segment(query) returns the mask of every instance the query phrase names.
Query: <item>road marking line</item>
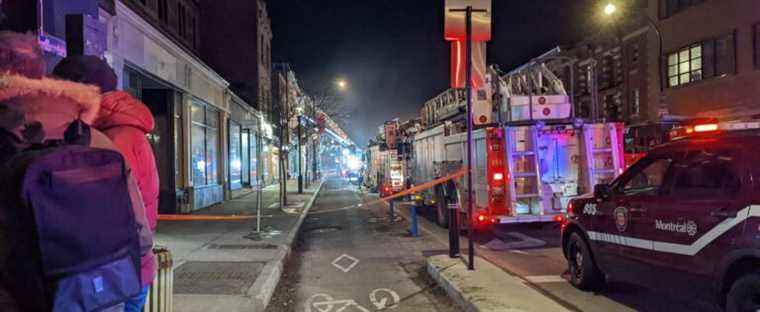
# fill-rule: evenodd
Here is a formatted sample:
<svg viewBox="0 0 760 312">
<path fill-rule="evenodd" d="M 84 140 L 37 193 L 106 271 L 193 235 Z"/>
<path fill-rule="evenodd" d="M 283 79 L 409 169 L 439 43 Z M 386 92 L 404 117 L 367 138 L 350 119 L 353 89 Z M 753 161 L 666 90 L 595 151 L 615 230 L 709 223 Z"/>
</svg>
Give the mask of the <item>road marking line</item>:
<svg viewBox="0 0 760 312">
<path fill-rule="evenodd" d="M 567 280 L 557 275 L 542 275 L 540 276 L 525 276 L 524 278 L 528 281 L 532 283 L 540 284 L 541 283 L 563 283 L 567 282 Z"/>
<path fill-rule="evenodd" d="M 337 258 L 331 263 L 332 265 L 345 273 L 347 273 L 355 267 L 360 261 L 357 259 L 349 255 L 345 254 L 343 254 Z M 351 261 L 351 264 L 347 266 L 343 266 L 338 263 L 344 260 L 342 259 L 347 259 Z"/>
</svg>

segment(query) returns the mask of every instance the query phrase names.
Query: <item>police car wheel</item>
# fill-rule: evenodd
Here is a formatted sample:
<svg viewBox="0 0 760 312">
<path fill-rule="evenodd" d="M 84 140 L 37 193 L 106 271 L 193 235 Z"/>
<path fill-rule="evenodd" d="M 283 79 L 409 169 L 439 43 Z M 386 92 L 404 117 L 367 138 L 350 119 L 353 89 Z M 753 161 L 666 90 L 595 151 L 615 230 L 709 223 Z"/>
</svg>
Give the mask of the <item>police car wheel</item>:
<svg viewBox="0 0 760 312">
<path fill-rule="evenodd" d="M 729 312 L 760 311 L 760 272 L 756 272 L 743 277 L 734 282 L 727 296 L 727 302 L 726 310 Z"/>
<path fill-rule="evenodd" d="M 568 242 L 566 249 L 566 253 L 568 261 L 568 269 L 570 276 L 570 282 L 576 287 L 583 290 L 591 290 L 597 288 L 601 279 L 600 274 L 595 265 L 589 248 L 584 239 L 577 233 L 572 233 Z"/>
</svg>

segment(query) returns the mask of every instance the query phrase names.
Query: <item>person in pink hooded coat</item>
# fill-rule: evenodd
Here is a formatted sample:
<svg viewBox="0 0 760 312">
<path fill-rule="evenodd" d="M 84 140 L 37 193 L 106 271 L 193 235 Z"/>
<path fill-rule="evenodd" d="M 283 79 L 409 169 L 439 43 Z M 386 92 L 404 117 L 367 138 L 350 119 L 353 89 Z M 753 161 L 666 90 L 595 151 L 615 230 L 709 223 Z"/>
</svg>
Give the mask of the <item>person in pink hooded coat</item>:
<svg viewBox="0 0 760 312">
<path fill-rule="evenodd" d="M 22 144 L 42 142 L 48 140 L 62 139 L 67 126 L 75 120 L 80 120 L 92 126 L 99 115 L 102 96 L 97 86 L 45 77 L 45 64 L 36 36 L 0 31 L 0 113 L 0 128 L 27 142 Z M 146 210 L 135 178 L 136 174 L 127 160 L 130 172 L 128 179 L 130 196 L 138 228 L 142 262 L 152 264 L 152 268 L 155 272 L 155 258 L 152 252 L 153 236 L 150 225 L 146 218 Z M 119 150 L 105 134 L 92 128 L 90 146 L 96 148 Z M 14 311 L 19 308 L 4 288 L 9 287 L 0 281 L 0 311 Z M 0 259 L 5 253 L 3 246 L 3 224 L 10 220 L 0 220 Z M 153 278 L 151 274 L 149 281 Z"/>
<path fill-rule="evenodd" d="M 106 62 L 93 56 L 78 56 L 65 58 L 57 65 L 53 72 L 55 76 L 73 81 L 99 86 L 103 94 L 98 115 L 94 118 L 93 127 L 101 131 L 112 140 L 131 168 L 144 202 L 147 220 L 150 226 L 151 231 L 155 232 L 157 222 L 159 189 L 159 177 L 152 148 L 146 137 L 154 128 L 154 118 L 149 108 L 142 102 L 126 92 L 116 90 L 116 75 Z M 156 265 L 153 258 L 142 258 L 142 280 L 146 291 L 153 281 L 156 273 Z M 137 305 L 144 304 L 144 298 L 139 298 Z M 129 304 L 126 311 L 130 311 Z"/>
</svg>

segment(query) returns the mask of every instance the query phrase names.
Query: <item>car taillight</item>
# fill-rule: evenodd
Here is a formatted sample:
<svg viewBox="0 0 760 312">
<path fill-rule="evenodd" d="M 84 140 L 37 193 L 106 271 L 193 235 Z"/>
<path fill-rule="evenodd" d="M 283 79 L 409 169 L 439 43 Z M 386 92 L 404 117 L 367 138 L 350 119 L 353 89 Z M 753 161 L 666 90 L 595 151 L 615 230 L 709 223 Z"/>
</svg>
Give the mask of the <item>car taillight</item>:
<svg viewBox="0 0 760 312">
<path fill-rule="evenodd" d="M 565 219 L 563 215 L 558 215 L 554 217 L 554 221 L 560 223 L 564 221 Z"/>
<path fill-rule="evenodd" d="M 483 222 L 487 220 L 487 217 L 485 215 L 481 214 L 477 217 L 477 218 L 479 222 Z"/>
<path fill-rule="evenodd" d="M 495 181 L 499 181 L 503 180 L 504 177 L 502 173 L 494 173 L 493 178 Z"/>
<path fill-rule="evenodd" d="M 566 210 L 567 215 L 572 216 L 574 215 L 573 208 L 573 203 L 571 200 L 568 204 L 567 211 Z"/>
</svg>

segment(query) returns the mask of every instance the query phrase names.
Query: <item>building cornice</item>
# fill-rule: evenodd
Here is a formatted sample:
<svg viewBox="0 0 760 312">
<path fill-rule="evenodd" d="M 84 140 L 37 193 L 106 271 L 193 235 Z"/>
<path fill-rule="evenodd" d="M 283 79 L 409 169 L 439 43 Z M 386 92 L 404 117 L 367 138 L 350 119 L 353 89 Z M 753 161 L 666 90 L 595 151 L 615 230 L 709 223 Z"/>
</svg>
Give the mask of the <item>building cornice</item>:
<svg viewBox="0 0 760 312">
<path fill-rule="evenodd" d="M 192 53 L 188 52 L 185 48 L 168 37 L 155 27 L 149 23 L 125 4 L 121 1 L 116 1 L 116 6 L 117 18 L 125 18 L 134 24 L 144 32 L 144 34 L 163 48 L 189 63 L 195 69 L 207 77 L 213 82 L 225 89 L 229 88 L 229 82 Z"/>
</svg>

